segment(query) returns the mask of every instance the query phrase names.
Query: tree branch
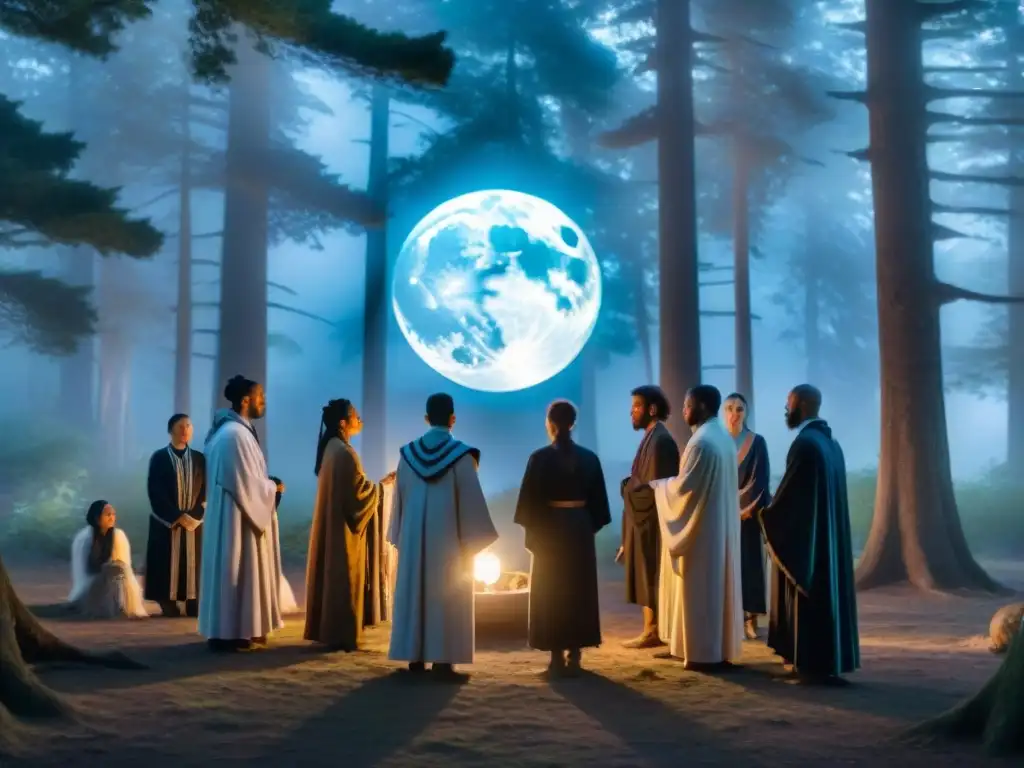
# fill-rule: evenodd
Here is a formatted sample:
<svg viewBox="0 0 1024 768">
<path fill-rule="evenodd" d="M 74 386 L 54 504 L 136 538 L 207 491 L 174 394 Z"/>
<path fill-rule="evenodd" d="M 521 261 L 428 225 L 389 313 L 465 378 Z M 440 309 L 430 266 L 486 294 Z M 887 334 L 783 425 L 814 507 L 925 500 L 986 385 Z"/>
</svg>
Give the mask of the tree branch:
<svg viewBox="0 0 1024 768">
<path fill-rule="evenodd" d="M 1011 216 L 1011 211 L 1006 208 L 998 208 L 979 206 L 961 206 L 941 204 L 932 202 L 933 213 L 960 215 L 999 216 Z"/>
<path fill-rule="evenodd" d="M 861 20 L 861 21 L 838 23 L 832 26 L 842 30 L 854 33 L 866 34 L 867 30 L 867 24 L 865 20 Z"/>
<path fill-rule="evenodd" d="M 1024 177 L 996 176 L 997 177 L 972 174 L 964 174 L 936 171 L 931 171 L 930 176 L 933 180 L 954 183 L 970 183 L 989 184 L 1010 187 L 1024 187 Z"/>
<path fill-rule="evenodd" d="M 1005 66 L 999 65 L 988 65 L 984 66 L 933 66 L 924 68 L 924 74 L 984 74 L 997 73 L 1005 71 Z"/>
<path fill-rule="evenodd" d="M 843 101 L 850 101 L 862 104 L 867 104 L 869 100 L 869 95 L 866 90 L 848 91 L 835 91 L 831 90 L 826 92 L 826 95 L 831 98 Z"/>
<path fill-rule="evenodd" d="M 933 101 L 954 98 L 1016 99 L 1024 99 L 1024 91 L 1014 90 L 984 89 L 949 88 L 925 85 L 924 90 L 926 101 Z"/>
<path fill-rule="evenodd" d="M 992 126 L 1011 127 L 1024 126 L 1024 118 L 986 117 L 972 117 L 928 110 L 926 119 L 929 125 L 948 123 L 967 126 L 976 126 L 983 127 Z"/>
<path fill-rule="evenodd" d="M 933 291 L 936 299 L 941 306 L 962 300 L 988 304 L 997 304 L 1001 305 L 1012 304 L 1024 304 L 1024 297 L 997 295 L 973 291 L 941 281 L 935 281 Z"/>
</svg>

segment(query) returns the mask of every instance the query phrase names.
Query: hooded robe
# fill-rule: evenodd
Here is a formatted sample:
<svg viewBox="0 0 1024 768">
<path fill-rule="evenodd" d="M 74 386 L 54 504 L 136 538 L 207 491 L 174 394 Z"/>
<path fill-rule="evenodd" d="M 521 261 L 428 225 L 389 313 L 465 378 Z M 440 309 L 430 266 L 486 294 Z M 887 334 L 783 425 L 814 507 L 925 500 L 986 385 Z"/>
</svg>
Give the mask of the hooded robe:
<svg viewBox="0 0 1024 768">
<path fill-rule="evenodd" d="M 451 664 L 465 664 L 473 662 L 475 645 L 473 557 L 498 539 L 476 471 L 480 452 L 454 439 L 448 429 L 432 428 L 419 439 L 403 447 L 395 481 L 387 540 L 398 548 L 398 562 L 389 658 L 398 661 Z"/>
</svg>

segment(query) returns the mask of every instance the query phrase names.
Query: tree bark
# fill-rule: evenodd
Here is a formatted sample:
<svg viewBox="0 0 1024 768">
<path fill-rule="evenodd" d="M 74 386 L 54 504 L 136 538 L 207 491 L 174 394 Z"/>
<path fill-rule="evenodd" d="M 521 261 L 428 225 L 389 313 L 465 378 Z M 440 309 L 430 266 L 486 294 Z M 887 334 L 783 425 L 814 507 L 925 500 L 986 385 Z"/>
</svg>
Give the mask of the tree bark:
<svg viewBox="0 0 1024 768">
<path fill-rule="evenodd" d="M 921 13 L 917 3 L 867 0 L 867 69 L 870 140 L 874 202 L 881 386 L 881 445 L 874 515 L 868 540 L 857 569 L 857 585 L 863 589 L 907 580 L 919 588 L 997 590 L 997 585 L 972 558 L 961 527 L 952 485 L 943 384 L 940 329 L 940 303 L 936 288 L 931 231 L 931 207 L 925 138 L 927 130 L 921 49 Z"/>
<path fill-rule="evenodd" d="M 219 314 L 213 400 L 214 408 L 228 406 L 222 392 L 227 379 L 238 374 L 266 385 L 268 336 L 267 305 L 268 251 L 268 184 L 261 174 L 252 172 L 262 163 L 269 145 L 270 121 L 270 60 L 254 49 L 244 32 L 237 46 L 238 64 L 233 68 L 229 99 L 228 140 L 226 155 L 226 181 L 220 288 Z M 254 423 L 265 452 L 267 451 L 266 419 Z"/>
<path fill-rule="evenodd" d="M 1008 362 L 1007 399 L 1008 412 L 1007 437 L 1007 465 L 1015 469 L 1024 466 L 1024 304 L 1011 304 L 1007 306 L 1008 318 L 1007 357 Z M 1009 217 L 1007 242 L 1008 294 L 1018 296 L 1024 295 L 1024 188 L 1014 185 L 1009 187 Z M 1024 47 L 1024 28 L 1020 23 L 1018 10 L 1015 6 L 1008 8 L 1009 19 L 1006 30 L 1008 52 L 1007 59 L 1007 90 L 1014 91 L 1024 90 L 1024 81 L 1018 56 Z M 1024 152 L 1021 148 L 1024 132 L 1019 127 L 1009 127 L 1008 132 L 1008 161 L 1007 176 L 1013 178 L 1024 176 Z M 1011 471 L 1008 476 L 1024 483 L 1018 472 Z M 1015 118 L 1021 116 L 1021 107 L 1014 101 Z"/>
<path fill-rule="evenodd" d="M 821 302 L 820 291 L 820 278 L 818 270 L 818 261 L 824 251 L 824 242 L 820 235 L 820 221 L 817 211 L 812 211 L 807 220 L 808 231 L 802 254 L 803 258 L 804 306 L 803 318 L 804 322 L 804 343 L 806 363 L 806 380 L 821 387 L 821 336 L 820 313 Z"/>
<path fill-rule="evenodd" d="M 72 715 L 71 707 L 55 692 L 39 680 L 29 665 L 50 662 L 69 662 L 90 664 L 123 669 L 145 669 L 144 665 L 134 662 L 119 652 L 99 654 L 85 652 L 65 643 L 51 633 L 35 618 L 18 597 L 11 583 L 2 558 L 0 558 L 0 748 L 14 736 L 12 719 L 6 716 L 56 718 Z"/>
<path fill-rule="evenodd" d="M 174 412 L 190 414 L 191 400 L 193 331 L 192 324 L 192 260 L 191 171 L 192 159 L 191 155 L 192 143 L 190 128 L 190 93 L 187 85 L 184 90 L 184 103 L 182 107 L 182 141 L 179 177 L 179 222 L 176 321 L 176 337 L 174 375 Z"/>
<path fill-rule="evenodd" d="M 754 429 L 755 398 L 754 393 L 750 273 L 750 211 L 749 202 L 750 168 L 746 137 L 737 134 L 734 144 L 733 215 L 734 282 L 735 326 L 735 388 L 747 399 L 747 425 Z"/>
<path fill-rule="evenodd" d="M 655 54 L 657 63 L 659 219 L 659 375 L 661 386 L 677 413 L 681 411 L 687 390 L 699 384 L 702 376 L 699 301 L 697 216 L 695 182 L 695 139 L 692 68 L 693 53 L 690 0 L 657 0 Z M 680 418 L 672 418 L 666 423 L 680 447 L 689 442 L 689 430 Z"/>
<path fill-rule="evenodd" d="M 102 460 L 107 469 L 122 470 L 127 461 L 128 424 L 130 401 L 132 343 L 126 332 L 118 327 L 120 323 L 109 318 L 100 332 L 99 389 L 99 420 L 102 450 Z M 117 265 L 109 262 L 102 262 L 101 271 L 116 269 Z M 104 305 L 116 302 L 116 291 L 114 295 Z M 101 291 L 103 280 L 101 275 Z"/>
<path fill-rule="evenodd" d="M 362 409 L 366 420 L 372 427 L 362 433 L 362 459 L 369 476 L 373 478 L 381 477 L 388 471 L 386 422 L 388 327 L 388 291 L 389 258 L 386 226 L 366 231 L 362 391 Z M 383 84 L 375 84 L 372 92 L 371 107 L 370 156 L 368 183 L 368 194 L 386 208 L 388 197 L 388 174 L 390 107 L 390 94 Z"/>
<path fill-rule="evenodd" d="M 73 354 L 59 360 L 59 398 L 58 411 L 67 426 L 83 435 L 92 435 L 96 422 L 96 379 L 97 375 L 95 338 L 91 336 L 82 340 Z M 96 258 L 91 248 L 80 246 L 68 246 L 61 249 L 59 258 L 61 277 L 69 284 L 94 288 L 96 283 Z M 83 109 L 88 88 L 84 61 L 73 53 L 69 58 L 68 91 L 68 113 L 70 130 L 74 130 L 78 139 L 83 139 L 81 131 L 89 120 Z M 83 162 L 81 157 L 75 169 L 81 175 Z"/>
<path fill-rule="evenodd" d="M 995 674 L 977 694 L 950 711 L 911 729 L 908 735 L 916 740 L 938 737 L 956 740 L 981 742 L 986 752 L 993 755 L 1004 755 L 1021 752 L 1024 748 L 1024 696 L 1020 695 L 1024 687 L 1024 632 L 1018 632 L 1012 643 L 1002 664 Z"/>
</svg>

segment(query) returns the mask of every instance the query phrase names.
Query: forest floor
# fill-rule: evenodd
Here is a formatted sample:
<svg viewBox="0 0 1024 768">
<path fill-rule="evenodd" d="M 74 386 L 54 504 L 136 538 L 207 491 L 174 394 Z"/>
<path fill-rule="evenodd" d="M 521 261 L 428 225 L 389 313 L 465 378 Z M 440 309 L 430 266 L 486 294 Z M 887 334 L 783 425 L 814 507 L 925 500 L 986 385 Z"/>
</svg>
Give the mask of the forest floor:
<svg viewBox="0 0 1024 768">
<path fill-rule="evenodd" d="M 805 687 L 791 683 L 762 642 L 746 642 L 742 668 L 717 678 L 684 671 L 676 662 L 654 660 L 649 651 L 622 650 L 620 642 L 637 633 L 638 609 L 623 603 L 621 582 L 611 570 L 602 584 L 605 645 L 583 656 L 588 675 L 549 684 L 538 675 L 546 658 L 523 647 L 479 650 L 468 685 L 409 685 L 386 658 L 388 628 L 370 629 L 365 654 L 319 654 L 301 639 L 302 616 L 291 617 L 266 651 L 225 657 L 207 653 L 191 619 L 156 619 L 112 622 L 46 621 L 63 639 L 89 649 L 118 647 L 151 667 L 143 672 L 63 667 L 42 670 L 43 680 L 66 695 L 79 714 L 76 723 L 27 726 L 20 734 L 21 755 L 3 765 L 145 767 L 257 763 L 286 766 L 392 766 L 404 768 L 463 766 L 591 766 L 614 767 L 718 765 L 738 766 L 827 765 L 959 766 L 982 763 L 972 748 L 946 745 L 925 749 L 901 744 L 894 739 L 906 726 L 943 711 L 977 689 L 997 667 L 1000 659 L 987 651 L 986 627 L 994 610 L 1013 599 L 923 594 L 899 587 L 860 594 L 860 625 L 864 667 L 846 688 Z M 58 603 L 67 592 L 67 565 L 20 562 L 13 556 L 7 564 L 19 595 L 29 606 Z M 1024 588 L 1024 566 L 988 562 L 989 571 L 1015 589 Z M 301 605 L 303 574 L 289 573 Z"/>
</svg>

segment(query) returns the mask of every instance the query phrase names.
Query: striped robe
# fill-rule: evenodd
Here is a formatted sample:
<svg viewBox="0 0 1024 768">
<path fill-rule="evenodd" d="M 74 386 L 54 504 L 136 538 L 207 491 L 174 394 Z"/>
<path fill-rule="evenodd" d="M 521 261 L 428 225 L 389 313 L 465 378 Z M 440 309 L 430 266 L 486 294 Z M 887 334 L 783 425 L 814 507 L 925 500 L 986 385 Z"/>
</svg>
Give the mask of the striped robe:
<svg viewBox="0 0 1024 768">
<path fill-rule="evenodd" d="M 153 453 L 150 461 L 147 486 L 151 512 L 146 554 L 145 599 L 157 602 L 193 601 L 198 599 L 202 546 L 202 525 L 194 531 L 187 531 L 178 522 L 182 515 L 188 515 L 198 521 L 202 521 L 205 513 L 205 456 L 187 447 L 180 457 L 171 447 L 167 447 Z"/>
</svg>

